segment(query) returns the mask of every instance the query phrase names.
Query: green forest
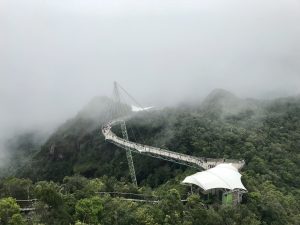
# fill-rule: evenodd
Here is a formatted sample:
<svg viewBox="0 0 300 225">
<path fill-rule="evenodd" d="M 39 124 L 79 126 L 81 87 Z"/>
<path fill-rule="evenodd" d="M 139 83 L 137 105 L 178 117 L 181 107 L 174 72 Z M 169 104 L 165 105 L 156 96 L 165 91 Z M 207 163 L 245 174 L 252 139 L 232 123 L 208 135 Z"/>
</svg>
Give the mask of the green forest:
<svg viewBox="0 0 300 225">
<path fill-rule="evenodd" d="M 1 171 L 0 188 L 0 224 L 7 225 L 82 225 L 86 224 L 97 225 L 240 225 L 300 225 L 300 97 L 293 97 L 268 100 L 240 99 L 225 91 L 220 90 L 211 94 L 201 103 L 187 103 L 172 107 L 139 113 L 126 122 L 130 140 L 195 156 L 212 158 L 243 159 L 247 162 L 241 171 L 243 184 L 249 190 L 243 197 L 242 203 L 236 206 L 224 205 L 210 199 L 205 199 L 202 195 L 192 194 L 189 187 L 180 184 L 184 178 L 199 170 L 138 154 L 133 155 L 138 183 L 138 187 L 131 185 L 125 151 L 105 141 L 100 128 L 108 119 L 110 99 L 103 97 L 95 98 L 72 119 L 63 124 L 46 140 L 38 141 L 30 135 L 22 135 L 8 142 L 13 155 L 6 170 Z M 148 198 L 149 202 L 130 201 L 119 193 L 131 193 Z M 20 210 L 27 207 L 36 209 L 28 213 Z M 121 136 L 120 130 L 116 127 L 114 131 Z M 30 198 L 31 202 L 20 202 Z"/>
</svg>

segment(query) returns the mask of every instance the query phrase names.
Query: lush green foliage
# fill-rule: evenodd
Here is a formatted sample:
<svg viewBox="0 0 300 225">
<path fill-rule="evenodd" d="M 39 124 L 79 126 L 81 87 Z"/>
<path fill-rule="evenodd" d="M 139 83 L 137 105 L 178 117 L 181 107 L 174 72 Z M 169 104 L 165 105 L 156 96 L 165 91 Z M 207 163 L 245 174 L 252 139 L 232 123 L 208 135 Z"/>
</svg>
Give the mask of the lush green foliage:
<svg viewBox="0 0 300 225">
<path fill-rule="evenodd" d="M 299 203 L 295 197 L 290 194 L 286 195 L 280 191 L 270 182 L 265 182 L 259 186 L 259 191 L 248 193 L 246 201 L 242 204 L 236 207 L 228 206 L 223 206 L 218 203 L 207 206 L 204 200 L 198 195 L 189 195 L 186 202 L 181 201 L 188 193 L 189 189 L 178 184 L 175 178 L 158 188 L 152 189 L 148 187 L 142 187 L 138 189 L 131 188 L 130 191 L 138 194 L 158 196 L 159 202 L 155 204 L 151 203 L 138 203 L 127 200 L 121 197 L 112 197 L 108 195 L 101 195 L 96 192 L 107 192 L 112 187 L 114 191 L 121 192 L 125 192 L 124 186 L 132 186 L 129 184 L 105 177 L 90 180 L 79 176 L 67 177 L 62 184 L 50 182 L 39 182 L 32 184 L 30 195 L 39 199 L 33 206 L 36 210 L 28 214 L 20 215 L 20 208 L 12 198 L 2 198 L 0 201 L 0 214 L 3 224 L 19 224 L 13 221 L 22 221 L 19 223 L 28 225 L 39 224 L 95 224 L 109 225 L 113 224 L 124 225 L 156 225 L 160 224 L 169 225 L 175 225 L 179 224 L 190 225 L 212 224 L 216 225 L 247 224 L 253 225 L 266 224 L 278 225 L 281 224 L 297 224 L 299 221 Z"/>
<path fill-rule="evenodd" d="M 15 225 L 20 224 L 20 225 L 24 222 L 22 217 L 20 214 L 20 207 L 16 202 L 14 198 L 8 197 L 9 198 L 4 198 L 0 199 L 0 224 L 7 225 Z"/>
<path fill-rule="evenodd" d="M 186 175 L 193 174 L 195 170 L 167 162 L 134 154 L 134 161 L 140 189 L 130 185 L 125 152 L 104 141 L 95 121 L 85 117 L 77 117 L 64 125 L 42 146 L 41 150 L 19 174 L 24 177 L 33 179 L 34 183 L 27 179 L 6 178 L 0 184 L 1 197 L 27 198 L 39 198 L 35 206 L 36 210 L 30 217 L 29 224 L 43 223 L 48 224 L 143 224 L 147 225 L 166 224 L 217 224 L 238 224 L 261 225 L 300 224 L 300 100 L 296 98 L 282 99 L 266 102 L 250 100 L 242 103 L 234 98 L 225 101 L 230 103 L 230 108 L 224 109 L 224 99 L 213 98 L 199 106 L 180 107 L 139 114 L 127 123 L 130 139 L 143 143 L 197 156 L 240 159 L 246 159 L 246 164 L 242 171 L 242 180 L 249 192 L 244 195 L 243 203 L 237 207 L 223 206 L 212 204 L 207 208 L 203 199 L 195 195 L 190 195 L 189 190 L 180 183 Z M 156 195 L 161 201 L 156 204 L 145 204 L 126 201 L 121 198 L 95 194 L 100 191 L 114 191 Z M 179 201 L 187 197 L 187 203 Z M 11 220 L 13 215 L 10 215 L 6 221 Z M 116 128 L 115 133 L 121 132 Z M 53 179 L 56 183 L 48 181 Z M 102 177 L 97 179 L 89 178 Z"/>
</svg>

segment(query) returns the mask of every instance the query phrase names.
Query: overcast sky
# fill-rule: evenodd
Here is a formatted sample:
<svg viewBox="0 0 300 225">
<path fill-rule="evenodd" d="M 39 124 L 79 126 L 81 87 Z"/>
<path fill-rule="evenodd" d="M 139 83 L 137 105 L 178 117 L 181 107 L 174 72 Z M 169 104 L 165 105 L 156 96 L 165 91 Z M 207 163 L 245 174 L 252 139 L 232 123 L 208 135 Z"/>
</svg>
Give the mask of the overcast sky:
<svg viewBox="0 0 300 225">
<path fill-rule="evenodd" d="M 240 96 L 266 98 L 298 94 L 300 89 L 300 0 L 148 0 L 0 0 L 0 139 L 18 127 L 22 129 L 47 124 L 54 125 L 72 116 L 95 95 L 112 95 L 112 82 L 116 80 L 145 105 L 173 104 L 184 99 L 206 96 L 213 88 L 224 88 Z"/>
</svg>

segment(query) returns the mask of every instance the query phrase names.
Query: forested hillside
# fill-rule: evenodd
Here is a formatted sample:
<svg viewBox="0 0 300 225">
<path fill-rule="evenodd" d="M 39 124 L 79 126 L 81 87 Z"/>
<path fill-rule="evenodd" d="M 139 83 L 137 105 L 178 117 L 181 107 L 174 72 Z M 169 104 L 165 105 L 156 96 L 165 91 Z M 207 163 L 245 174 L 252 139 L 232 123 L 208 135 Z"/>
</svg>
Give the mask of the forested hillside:
<svg viewBox="0 0 300 225">
<path fill-rule="evenodd" d="M 270 225 L 289 224 L 299 224 L 300 214 L 300 98 L 295 97 L 264 101 L 249 99 L 241 99 L 223 90 L 217 90 L 208 96 L 202 104 L 198 103 L 159 110 L 139 113 L 127 122 L 128 132 L 131 140 L 196 156 L 239 159 L 244 159 L 246 164 L 242 171 L 242 181 L 249 192 L 244 195 L 243 203 L 235 208 L 228 206 L 212 205 L 195 195 L 189 195 L 189 189 L 180 183 L 185 176 L 196 172 L 196 170 L 154 158 L 133 154 L 139 188 L 133 187 L 129 182 L 128 167 L 124 151 L 105 141 L 100 131 L 101 125 L 108 120 L 110 100 L 106 98 L 96 98 L 75 117 L 64 124 L 43 144 L 37 154 L 15 174 L 16 178 L 7 178 L 2 180 L 0 186 L 2 199 L 0 203 L 0 221 L 5 225 L 18 216 L 18 207 L 13 200 L 6 197 L 23 198 L 39 198 L 37 209 L 32 215 L 29 224 L 73 224 L 77 221 L 88 224 L 218 224 L 266 224 Z M 115 191 L 154 195 L 162 200 L 156 205 L 130 202 L 108 196 L 98 196 L 95 191 Z M 14 212 L 15 217 L 2 217 L 1 210 L 5 205 L 16 208 Z M 186 204 L 179 200 L 188 198 Z M 116 128 L 115 133 L 121 132 Z"/>
<path fill-rule="evenodd" d="M 5 141 L 4 147 L 7 154 L 5 161 L 1 163 L 0 170 L 0 178 L 16 174 L 19 169 L 26 165 L 31 161 L 35 154 L 39 152 L 41 146 L 46 140 L 48 135 L 47 132 L 42 131 L 38 130 L 28 131 L 17 135 Z"/>
</svg>

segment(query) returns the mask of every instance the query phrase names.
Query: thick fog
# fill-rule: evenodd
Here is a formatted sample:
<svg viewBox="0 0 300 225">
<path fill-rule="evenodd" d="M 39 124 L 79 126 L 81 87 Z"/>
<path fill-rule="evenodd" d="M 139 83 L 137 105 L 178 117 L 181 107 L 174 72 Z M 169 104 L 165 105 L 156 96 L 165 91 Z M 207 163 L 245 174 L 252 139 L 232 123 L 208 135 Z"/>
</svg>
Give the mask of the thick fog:
<svg viewBox="0 0 300 225">
<path fill-rule="evenodd" d="M 300 86 L 300 0 L 294 0 L 201 0 L 116 0 L 0 0 L 0 140 L 19 130 L 28 129 L 35 127 L 54 127 L 59 123 L 72 116 L 95 95 L 112 95 L 112 84 L 115 79 L 144 105 L 167 105 L 176 103 L 186 99 L 201 99 L 215 88 L 224 88 L 242 97 L 269 98 L 299 94 Z"/>
</svg>

